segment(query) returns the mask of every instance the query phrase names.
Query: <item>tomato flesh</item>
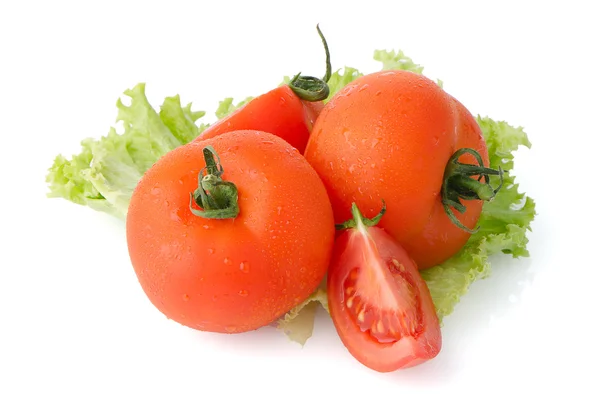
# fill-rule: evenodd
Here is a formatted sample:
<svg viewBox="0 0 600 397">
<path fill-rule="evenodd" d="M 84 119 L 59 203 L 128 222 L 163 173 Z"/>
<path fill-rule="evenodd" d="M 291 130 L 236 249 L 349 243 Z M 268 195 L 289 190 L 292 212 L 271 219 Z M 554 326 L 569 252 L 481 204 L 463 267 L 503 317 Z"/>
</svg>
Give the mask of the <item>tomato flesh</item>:
<svg viewBox="0 0 600 397">
<path fill-rule="evenodd" d="M 435 357 L 441 349 L 441 330 L 429 290 L 420 275 L 416 265 L 403 248 L 380 227 L 362 227 L 347 230 L 336 240 L 332 262 L 328 274 L 328 296 L 330 312 L 340 338 L 351 354 L 359 361 L 371 369 L 382 372 L 387 372 L 416 365 Z"/>
</svg>

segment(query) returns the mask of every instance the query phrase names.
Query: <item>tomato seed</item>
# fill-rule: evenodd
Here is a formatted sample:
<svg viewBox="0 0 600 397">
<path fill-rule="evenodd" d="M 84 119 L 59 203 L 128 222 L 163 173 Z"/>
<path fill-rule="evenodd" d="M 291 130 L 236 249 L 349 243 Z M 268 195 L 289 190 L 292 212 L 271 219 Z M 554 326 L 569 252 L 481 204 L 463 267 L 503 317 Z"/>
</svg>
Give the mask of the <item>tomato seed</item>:
<svg viewBox="0 0 600 397">
<path fill-rule="evenodd" d="M 347 299 L 346 304 L 347 308 L 352 308 L 353 302 L 354 297 L 351 297 Z"/>
</svg>

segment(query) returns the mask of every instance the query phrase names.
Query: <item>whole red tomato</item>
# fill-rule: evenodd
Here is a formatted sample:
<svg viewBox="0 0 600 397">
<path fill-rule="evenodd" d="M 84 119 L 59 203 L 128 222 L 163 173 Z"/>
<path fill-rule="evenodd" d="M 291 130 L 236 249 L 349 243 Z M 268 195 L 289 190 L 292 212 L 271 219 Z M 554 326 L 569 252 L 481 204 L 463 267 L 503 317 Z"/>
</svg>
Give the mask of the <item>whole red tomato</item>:
<svg viewBox="0 0 600 397">
<path fill-rule="evenodd" d="M 360 77 L 340 91 L 328 102 L 316 122 L 304 155 L 324 182 L 331 200 L 336 221 L 341 223 L 351 215 L 351 204 L 355 201 L 368 217 L 376 214 L 382 197 L 388 205 L 388 212 L 380 225 L 391 235 L 397 239 L 422 269 L 441 263 L 461 249 L 475 227 L 482 209 L 482 201 L 492 199 L 497 191 L 489 185 L 489 175 L 502 175 L 502 171 L 486 168 L 489 164 L 487 149 L 479 127 L 467 109 L 427 77 L 401 70 L 380 72 Z"/>
<path fill-rule="evenodd" d="M 177 148 L 163 157 L 146 172 L 134 191 L 127 216 L 127 243 L 132 264 L 142 288 L 152 303 L 168 317 L 186 326 L 200 330 L 232 333 L 252 330 L 271 323 L 310 295 L 324 277 L 329 261 L 335 231 L 331 206 L 322 182 L 301 154 L 284 140 L 271 134 L 258 131 L 235 131 Z"/>
</svg>

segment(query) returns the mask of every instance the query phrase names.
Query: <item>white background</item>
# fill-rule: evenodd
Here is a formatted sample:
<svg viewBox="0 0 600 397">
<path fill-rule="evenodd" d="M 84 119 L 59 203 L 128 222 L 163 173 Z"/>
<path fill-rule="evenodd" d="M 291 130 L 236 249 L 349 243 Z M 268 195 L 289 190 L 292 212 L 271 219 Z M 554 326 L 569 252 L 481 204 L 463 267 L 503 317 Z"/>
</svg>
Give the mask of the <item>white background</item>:
<svg viewBox="0 0 600 397">
<path fill-rule="evenodd" d="M 598 291 L 600 284 L 598 171 L 600 95 L 600 30 L 593 1 L 531 2 L 448 2 L 402 1 L 332 2 L 307 0 L 300 2 L 105 1 L 101 2 L 27 1 L 0 3 L 0 226 L 0 396 L 195 396 L 454 395 L 525 395 L 531 392 L 568 391 L 577 396 L 598 395 L 599 362 Z M 536 200 L 538 213 L 530 238 L 530 259 L 493 258 L 493 276 L 475 284 L 443 326 L 444 347 L 437 359 L 413 369 L 382 375 L 361 366 L 345 350 L 326 316 L 320 314 L 313 338 L 301 349 L 273 329 L 233 336 L 194 332 L 165 319 L 146 301 L 129 263 L 122 222 L 59 199 L 47 199 L 44 177 L 55 155 L 77 153 L 80 139 L 104 135 L 116 118 L 115 101 L 125 89 L 145 81 L 150 102 L 157 107 L 165 96 L 180 93 L 183 101 L 212 112 L 222 97 L 256 95 L 275 87 L 283 76 L 301 72 L 319 76 L 323 73 L 323 52 L 314 26 L 319 22 L 329 42 L 334 68 L 350 65 L 368 73 L 377 69 L 371 58 L 374 49 L 400 49 L 426 67 L 425 74 L 443 79 L 446 88 L 473 112 L 524 126 L 533 144 L 532 150 L 519 150 L 515 172 L 523 189 Z"/>
</svg>

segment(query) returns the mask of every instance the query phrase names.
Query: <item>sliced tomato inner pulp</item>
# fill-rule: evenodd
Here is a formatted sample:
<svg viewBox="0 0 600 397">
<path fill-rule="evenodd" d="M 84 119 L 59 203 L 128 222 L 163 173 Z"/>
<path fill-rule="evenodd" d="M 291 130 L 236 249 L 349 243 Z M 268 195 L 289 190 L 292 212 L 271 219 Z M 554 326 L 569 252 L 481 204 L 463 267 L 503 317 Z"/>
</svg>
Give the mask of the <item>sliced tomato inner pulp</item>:
<svg viewBox="0 0 600 397">
<path fill-rule="evenodd" d="M 351 270 L 343 283 L 344 303 L 350 315 L 362 331 L 369 334 L 380 343 L 392 343 L 409 336 L 416 339 L 423 331 L 423 315 L 419 290 L 413 277 L 403 264 L 393 258 L 386 261 L 371 256 L 362 267 L 356 267 Z"/>
</svg>

